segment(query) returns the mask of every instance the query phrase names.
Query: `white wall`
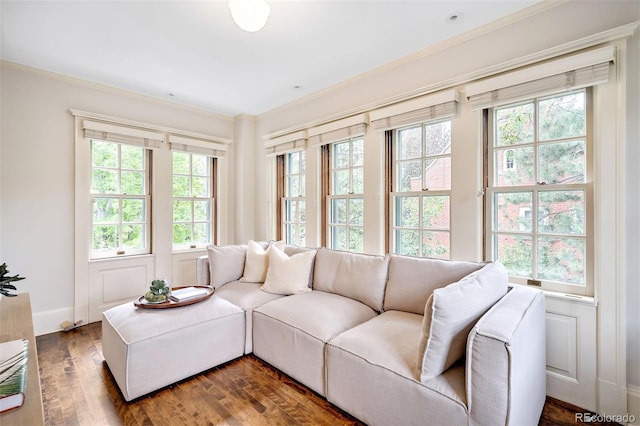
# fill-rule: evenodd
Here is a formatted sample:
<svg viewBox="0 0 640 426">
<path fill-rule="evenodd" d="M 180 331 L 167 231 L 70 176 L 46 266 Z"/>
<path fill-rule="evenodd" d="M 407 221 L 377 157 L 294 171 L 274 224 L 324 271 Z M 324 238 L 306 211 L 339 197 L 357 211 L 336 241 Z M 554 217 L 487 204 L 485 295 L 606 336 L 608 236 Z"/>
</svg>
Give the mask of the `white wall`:
<svg viewBox="0 0 640 426">
<path fill-rule="evenodd" d="M 60 319 L 72 320 L 74 304 L 74 220 L 85 220 L 74 216 L 74 119 L 68 109 L 72 108 L 230 139 L 234 136 L 232 119 L 100 86 L 29 69 L 4 62 L 1 68 L 1 87 L 0 199 L 0 253 L 12 272 L 28 278 L 18 283 L 19 292 L 30 292 L 36 334 L 59 329 Z"/>
<path fill-rule="evenodd" d="M 640 154 L 640 77 L 640 39 L 637 35 L 628 43 L 628 63 L 629 75 L 633 76 L 627 83 L 627 153 L 627 186 L 629 190 L 627 196 L 627 207 L 626 226 L 628 242 L 626 255 L 628 260 L 627 279 L 627 319 L 626 323 L 627 331 L 627 381 L 629 388 L 629 405 L 631 413 L 636 417 L 636 424 L 640 424 L 640 276 L 640 231 L 640 168 L 638 162 Z"/>
</svg>

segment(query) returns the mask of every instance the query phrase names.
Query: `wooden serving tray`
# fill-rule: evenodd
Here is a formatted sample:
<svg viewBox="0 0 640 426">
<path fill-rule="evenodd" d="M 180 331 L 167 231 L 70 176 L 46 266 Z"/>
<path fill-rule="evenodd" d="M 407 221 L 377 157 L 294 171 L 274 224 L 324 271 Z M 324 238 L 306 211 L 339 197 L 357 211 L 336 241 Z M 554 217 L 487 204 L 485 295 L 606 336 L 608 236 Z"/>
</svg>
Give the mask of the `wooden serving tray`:
<svg viewBox="0 0 640 426">
<path fill-rule="evenodd" d="M 208 294 L 200 297 L 180 302 L 175 302 L 170 299 L 164 302 L 160 303 L 154 303 L 146 301 L 144 295 L 133 301 L 134 306 L 139 308 L 154 309 L 160 309 L 175 308 L 189 305 L 197 303 L 207 299 L 212 296 L 214 292 L 214 288 L 207 286 L 203 286 L 194 285 L 190 286 L 175 287 L 171 290 L 176 290 L 188 287 L 203 288 L 208 290 Z"/>
</svg>

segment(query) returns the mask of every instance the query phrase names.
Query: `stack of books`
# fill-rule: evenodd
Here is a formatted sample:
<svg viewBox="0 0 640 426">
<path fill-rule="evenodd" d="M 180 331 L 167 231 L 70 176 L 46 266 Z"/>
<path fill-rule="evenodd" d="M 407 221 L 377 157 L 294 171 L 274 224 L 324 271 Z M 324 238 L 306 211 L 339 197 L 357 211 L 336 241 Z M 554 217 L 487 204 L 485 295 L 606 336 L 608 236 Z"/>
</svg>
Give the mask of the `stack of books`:
<svg viewBox="0 0 640 426">
<path fill-rule="evenodd" d="M 188 287 L 171 291 L 170 300 L 177 302 L 182 302 L 205 296 L 209 293 L 206 288 Z"/>
<path fill-rule="evenodd" d="M 23 339 L 0 343 L 0 413 L 7 412 L 21 407 L 24 403 L 24 395 L 26 384 L 27 365 L 28 355 L 28 340 Z"/>
</svg>

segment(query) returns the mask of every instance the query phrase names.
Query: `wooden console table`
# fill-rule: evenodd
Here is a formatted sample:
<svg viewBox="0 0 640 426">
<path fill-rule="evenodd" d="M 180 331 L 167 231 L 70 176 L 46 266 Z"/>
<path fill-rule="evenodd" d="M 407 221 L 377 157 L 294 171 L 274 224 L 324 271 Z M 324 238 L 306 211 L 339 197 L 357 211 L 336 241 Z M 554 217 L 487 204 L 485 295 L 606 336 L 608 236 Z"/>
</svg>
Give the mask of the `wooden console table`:
<svg viewBox="0 0 640 426">
<path fill-rule="evenodd" d="M 44 421 L 43 409 L 36 342 L 34 333 L 30 298 L 28 293 L 22 293 L 15 297 L 0 296 L 0 342 L 8 341 L 25 338 L 29 340 L 29 351 L 27 369 L 27 382 L 25 400 L 23 406 L 11 412 L 0 414 L 0 425 L 4 426 L 43 425 Z"/>
</svg>

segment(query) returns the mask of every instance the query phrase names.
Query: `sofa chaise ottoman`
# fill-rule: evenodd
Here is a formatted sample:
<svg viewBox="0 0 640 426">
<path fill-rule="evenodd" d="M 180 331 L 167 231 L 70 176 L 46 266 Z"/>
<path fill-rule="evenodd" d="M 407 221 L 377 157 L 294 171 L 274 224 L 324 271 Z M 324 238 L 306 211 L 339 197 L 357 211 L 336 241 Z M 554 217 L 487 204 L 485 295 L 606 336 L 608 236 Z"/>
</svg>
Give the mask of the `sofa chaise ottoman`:
<svg viewBox="0 0 640 426">
<path fill-rule="evenodd" d="M 136 308 L 133 303 L 119 305 L 104 312 L 102 324 L 102 348 L 104 357 L 124 397 L 128 401 L 206 370 L 243 355 L 245 342 L 245 314 L 242 309 L 215 295 L 205 300 L 191 305 L 168 309 L 146 309 Z"/>
</svg>

